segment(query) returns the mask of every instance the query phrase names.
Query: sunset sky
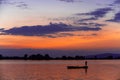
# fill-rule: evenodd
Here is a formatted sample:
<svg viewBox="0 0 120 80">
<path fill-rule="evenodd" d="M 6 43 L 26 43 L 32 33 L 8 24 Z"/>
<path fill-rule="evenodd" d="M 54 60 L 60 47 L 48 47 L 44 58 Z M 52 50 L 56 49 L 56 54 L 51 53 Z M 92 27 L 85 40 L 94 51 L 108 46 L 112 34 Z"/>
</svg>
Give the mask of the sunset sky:
<svg viewBox="0 0 120 80">
<path fill-rule="evenodd" d="M 66 50 L 71 52 L 72 51 L 84 52 L 80 54 L 107 53 L 120 53 L 120 4 L 120 0 L 0 0 L 0 54 L 9 53 L 10 55 L 10 52 L 5 52 L 2 50 L 16 50 L 20 49 L 45 50 L 62 50 L 62 51 Z"/>
</svg>

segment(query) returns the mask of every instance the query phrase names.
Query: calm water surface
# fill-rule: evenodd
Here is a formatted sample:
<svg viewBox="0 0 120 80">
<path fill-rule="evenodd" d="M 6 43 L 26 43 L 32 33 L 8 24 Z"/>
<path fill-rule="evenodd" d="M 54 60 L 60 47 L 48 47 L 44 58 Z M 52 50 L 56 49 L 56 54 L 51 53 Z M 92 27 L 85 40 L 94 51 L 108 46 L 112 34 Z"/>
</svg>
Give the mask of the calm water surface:
<svg viewBox="0 0 120 80">
<path fill-rule="evenodd" d="M 89 60 L 88 63 L 89 67 L 88 70 L 80 69 L 78 69 L 68 70 L 66 66 L 71 65 L 77 65 L 81 66 L 84 65 L 84 61 L 62 61 L 64 60 L 58 61 L 23 61 L 1 60 L 0 63 L 0 80 L 120 80 L 120 60 L 104 60 L 98 61 L 100 60 L 95 61 L 93 60 Z"/>
</svg>

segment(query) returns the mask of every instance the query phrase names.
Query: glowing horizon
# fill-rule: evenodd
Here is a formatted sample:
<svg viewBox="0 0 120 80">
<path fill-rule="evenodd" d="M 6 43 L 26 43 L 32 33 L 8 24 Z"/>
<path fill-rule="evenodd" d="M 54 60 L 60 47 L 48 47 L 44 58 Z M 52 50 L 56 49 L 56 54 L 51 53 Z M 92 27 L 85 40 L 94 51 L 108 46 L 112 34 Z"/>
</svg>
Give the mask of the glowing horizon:
<svg viewBox="0 0 120 80">
<path fill-rule="evenodd" d="M 86 50 L 90 49 L 93 50 L 103 50 L 108 50 L 110 49 L 115 51 L 116 50 L 120 49 L 120 26 L 119 28 L 120 22 L 120 15 L 119 17 L 120 12 L 117 7 L 118 5 L 119 7 L 119 3 L 115 3 L 117 2 L 117 0 L 113 0 L 107 1 L 104 0 L 96 2 L 95 0 L 88 1 L 80 0 L 66 1 L 68 0 L 46 0 L 42 1 L 34 0 L 28 1 L 30 0 L 19 0 L 21 1 L 13 0 L 0 0 L 1 11 L 0 20 L 0 48 L 3 49 L 7 49 L 11 48 L 18 49 L 24 48 L 39 49 L 58 49 L 77 50 L 81 49 Z M 35 30 L 39 30 L 38 32 Z"/>
</svg>

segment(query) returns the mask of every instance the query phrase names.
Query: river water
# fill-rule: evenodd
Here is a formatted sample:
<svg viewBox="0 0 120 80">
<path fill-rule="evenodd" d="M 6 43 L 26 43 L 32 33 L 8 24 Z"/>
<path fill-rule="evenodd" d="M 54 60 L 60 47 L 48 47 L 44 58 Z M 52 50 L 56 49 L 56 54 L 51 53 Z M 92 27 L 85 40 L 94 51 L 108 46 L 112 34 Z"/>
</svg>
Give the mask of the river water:
<svg viewBox="0 0 120 80">
<path fill-rule="evenodd" d="M 66 61 L 62 60 L 45 61 L 41 61 L 19 60 L 0 60 L 0 80 L 120 80 L 120 60 L 88 60 L 88 64 L 89 68 L 87 70 L 83 69 L 67 69 L 67 66 L 83 66 L 85 61 L 83 60 L 64 60 Z"/>
</svg>

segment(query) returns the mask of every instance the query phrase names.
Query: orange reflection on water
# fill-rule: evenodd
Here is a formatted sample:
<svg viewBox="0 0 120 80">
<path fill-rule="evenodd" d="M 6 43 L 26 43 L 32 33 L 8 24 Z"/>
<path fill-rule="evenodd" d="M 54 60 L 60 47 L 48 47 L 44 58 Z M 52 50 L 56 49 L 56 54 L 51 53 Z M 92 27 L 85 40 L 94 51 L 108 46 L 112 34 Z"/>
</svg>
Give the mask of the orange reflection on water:
<svg viewBox="0 0 120 80">
<path fill-rule="evenodd" d="M 119 66 L 120 68 L 119 61 L 118 59 L 117 61 L 111 60 L 106 60 L 98 61 L 100 60 L 94 61 L 95 60 L 89 61 L 88 59 L 88 66 L 89 66 L 87 74 L 86 74 L 84 69 L 76 69 L 68 70 L 67 67 L 69 65 L 73 65 L 73 66 L 77 65 L 82 66 L 84 61 L 52 61 L 12 61 L 8 60 L 10 61 L 0 61 L 0 80 L 119 80 L 120 78 L 120 73 Z"/>
</svg>

